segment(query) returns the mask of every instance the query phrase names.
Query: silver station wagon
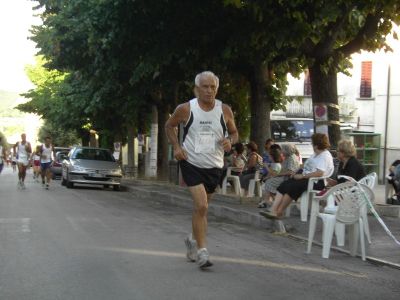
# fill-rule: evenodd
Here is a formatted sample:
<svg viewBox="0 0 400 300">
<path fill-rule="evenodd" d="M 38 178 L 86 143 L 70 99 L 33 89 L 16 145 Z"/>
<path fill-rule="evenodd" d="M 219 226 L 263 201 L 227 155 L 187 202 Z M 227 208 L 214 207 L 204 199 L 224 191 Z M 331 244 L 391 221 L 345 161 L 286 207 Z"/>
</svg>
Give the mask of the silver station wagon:
<svg viewBox="0 0 400 300">
<path fill-rule="evenodd" d="M 64 159 L 62 166 L 62 180 L 61 184 L 66 186 L 68 188 L 72 188 L 75 184 L 79 184 L 102 185 L 106 188 L 112 186 L 115 191 L 119 190 L 122 176 L 121 168 L 114 158 L 109 150 L 100 148 L 88 147 L 74 147 L 69 153 L 67 158 Z"/>
</svg>

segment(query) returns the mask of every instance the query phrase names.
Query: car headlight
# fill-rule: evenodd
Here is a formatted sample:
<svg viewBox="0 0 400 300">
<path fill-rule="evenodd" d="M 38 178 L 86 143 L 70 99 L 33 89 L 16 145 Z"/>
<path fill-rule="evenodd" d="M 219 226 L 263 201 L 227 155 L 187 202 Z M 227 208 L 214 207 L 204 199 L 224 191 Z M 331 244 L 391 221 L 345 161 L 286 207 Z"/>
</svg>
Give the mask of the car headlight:
<svg viewBox="0 0 400 300">
<path fill-rule="evenodd" d="M 122 174 L 121 169 L 117 168 L 119 169 L 115 169 L 111 170 L 111 174 L 116 175 L 121 175 Z"/>
</svg>

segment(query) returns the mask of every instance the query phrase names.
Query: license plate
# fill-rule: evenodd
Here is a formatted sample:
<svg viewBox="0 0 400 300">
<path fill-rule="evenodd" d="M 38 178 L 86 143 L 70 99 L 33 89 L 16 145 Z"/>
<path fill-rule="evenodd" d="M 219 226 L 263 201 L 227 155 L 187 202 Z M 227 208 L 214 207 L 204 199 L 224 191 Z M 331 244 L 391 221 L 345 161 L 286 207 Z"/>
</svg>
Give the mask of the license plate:
<svg viewBox="0 0 400 300">
<path fill-rule="evenodd" d="M 92 177 L 100 178 L 104 177 L 104 175 L 99 173 L 90 173 L 89 176 Z"/>
</svg>

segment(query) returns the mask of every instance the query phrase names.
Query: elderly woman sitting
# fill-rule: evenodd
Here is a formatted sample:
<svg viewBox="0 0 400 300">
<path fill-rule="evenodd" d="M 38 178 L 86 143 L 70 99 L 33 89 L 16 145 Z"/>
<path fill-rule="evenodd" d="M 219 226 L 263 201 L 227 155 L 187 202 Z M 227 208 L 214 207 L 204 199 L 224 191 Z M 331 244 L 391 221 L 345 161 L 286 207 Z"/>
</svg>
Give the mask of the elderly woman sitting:
<svg viewBox="0 0 400 300">
<path fill-rule="evenodd" d="M 260 214 L 268 218 L 281 218 L 286 209 L 294 199 L 297 200 L 301 195 L 301 194 L 307 190 L 309 178 L 325 176 L 330 174 L 334 168 L 332 156 L 328 150 L 330 146 L 327 135 L 320 133 L 316 133 L 312 135 L 312 142 L 314 153 L 311 157 L 306 160 L 302 173 L 291 176 L 291 178 L 279 185 L 275 199 L 270 212 L 260 212 Z M 321 190 L 325 187 L 323 181 L 319 181 L 313 188 L 317 190 Z"/>
<path fill-rule="evenodd" d="M 357 160 L 356 155 L 356 149 L 353 143 L 349 140 L 341 140 L 338 144 L 337 157 L 340 161 L 336 178 L 334 179 L 331 178 L 327 179 L 328 183 L 328 186 L 333 186 L 337 184 L 342 183 L 347 180 L 343 178 L 337 178 L 341 175 L 349 176 L 353 178 L 357 181 L 366 176 L 366 174 L 363 165 Z"/>
<path fill-rule="evenodd" d="M 281 165 L 281 169 L 280 173 L 274 176 L 270 176 L 265 182 L 265 193 L 264 200 L 258 204 L 258 208 L 265 208 L 273 203 L 270 199 L 272 193 L 274 196 L 277 192 L 276 188 L 277 189 L 279 185 L 296 173 L 300 166 L 299 160 L 296 155 L 296 150 L 294 146 L 290 144 L 283 144 L 281 147 L 284 159 Z"/>
</svg>

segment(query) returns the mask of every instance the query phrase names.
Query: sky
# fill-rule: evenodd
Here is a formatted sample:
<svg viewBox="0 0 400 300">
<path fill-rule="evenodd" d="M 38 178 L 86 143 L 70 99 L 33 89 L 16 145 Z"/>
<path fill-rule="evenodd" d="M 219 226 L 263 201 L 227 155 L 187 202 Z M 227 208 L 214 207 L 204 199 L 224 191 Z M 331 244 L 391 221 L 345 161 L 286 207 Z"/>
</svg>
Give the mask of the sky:
<svg viewBox="0 0 400 300">
<path fill-rule="evenodd" d="M 23 92 L 28 90 L 33 87 L 26 75 L 24 69 L 27 64 L 33 64 L 35 55 L 37 51 L 33 42 L 28 40 L 29 32 L 31 25 L 40 24 L 40 18 L 34 16 L 35 13 L 32 8 L 36 5 L 36 2 L 29 0 L 0 0 L 0 90 L 19 92 Z"/>
</svg>

